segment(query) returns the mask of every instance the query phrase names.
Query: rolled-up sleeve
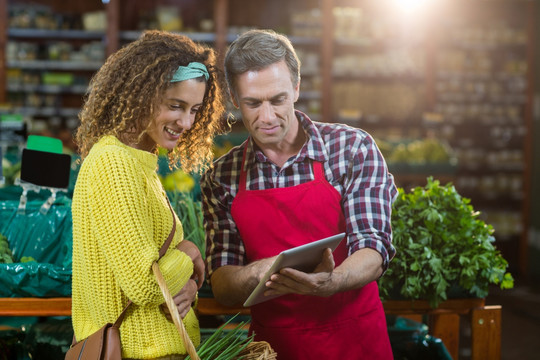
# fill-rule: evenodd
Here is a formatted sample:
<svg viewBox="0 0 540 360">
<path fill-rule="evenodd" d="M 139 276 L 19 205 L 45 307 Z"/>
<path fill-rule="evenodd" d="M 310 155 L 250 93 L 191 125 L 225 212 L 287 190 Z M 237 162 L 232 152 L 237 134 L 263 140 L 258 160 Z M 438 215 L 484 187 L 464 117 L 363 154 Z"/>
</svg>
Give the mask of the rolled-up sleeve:
<svg viewBox="0 0 540 360">
<path fill-rule="evenodd" d="M 344 185 L 343 207 L 347 225 L 348 241 L 350 254 L 362 248 L 372 248 L 381 254 L 383 261 L 383 269 L 386 270 L 390 261 L 395 255 L 396 251 L 392 243 L 391 218 L 392 205 L 397 195 L 397 191 L 392 174 L 388 172 L 386 163 L 375 142 L 370 136 L 366 135 L 366 137 L 359 139 L 353 143 L 347 176 Z"/>
</svg>

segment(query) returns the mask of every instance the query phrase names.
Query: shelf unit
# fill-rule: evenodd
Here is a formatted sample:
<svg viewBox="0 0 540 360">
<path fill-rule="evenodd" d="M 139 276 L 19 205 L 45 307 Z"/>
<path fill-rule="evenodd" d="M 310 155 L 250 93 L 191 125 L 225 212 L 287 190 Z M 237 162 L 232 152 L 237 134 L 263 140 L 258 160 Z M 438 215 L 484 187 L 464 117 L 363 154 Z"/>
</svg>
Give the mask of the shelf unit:
<svg viewBox="0 0 540 360">
<path fill-rule="evenodd" d="M 441 30 L 437 37 L 439 51 L 436 58 L 437 69 L 435 81 L 435 110 L 443 114 L 446 121 L 447 133 L 454 133 L 447 139 L 460 154 L 462 164 L 457 175 L 456 185 L 464 195 L 471 198 L 475 208 L 484 214 L 488 223 L 492 223 L 495 229 L 496 244 L 510 264 L 513 271 L 525 275 L 527 271 L 528 246 L 527 235 L 529 220 L 532 155 L 530 147 L 532 143 L 532 55 L 533 49 L 534 3 L 530 1 L 495 1 L 487 8 L 480 2 L 472 3 L 467 13 L 449 5 L 445 8 L 447 21 L 440 24 Z"/>
<path fill-rule="evenodd" d="M 385 313 L 389 315 L 414 316 L 427 316 L 429 320 L 430 334 L 442 340 L 452 357 L 457 360 L 459 353 L 460 315 L 469 316 L 471 324 L 470 328 L 472 341 L 471 359 L 500 359 L 501 349 L 501 314 L 502 310 L 500 306 L 486 306 L 484 299 L 452 299 L 443 302 L 436 308 L 431 308 L 426 301 L 409 301 L 395 300 L 383 302 Z M 0 298 L 0 316 L 71 316 L 71 298 L 50 298 L 46 299 L 26 298 Z M 201 297 L 198 302 L 197 311 L 198 316 L 235 315 L 239 313 L 245 315 L 250 315 L 249 309 L 228 307 L 220 305 L 215 299 Z"/>
<path fill-rule="evenodd" d="M 468 198 L 484 220 L 495 227 L 496 244 L 510 264 L 510 270 L 515 274 L 527 275 L 528 249 L 527 232 L 529 220 L 532 155 L 532 62 L 535 6 L 534 1 L 433 1 L 423 14 L 416 13 L 398 13 L 398 6 L 390 0 L 371 1 L 334 0 L 331 5 L 339 8 L 336 33 L 330 32 L 332 53 L 334 57 L 333 77 L 324 87 L 333 89 L 325 96 L 333 96 L 329 121 L 344 122 L 366 130 L 377 138 L 403 139 L 435 137 L 449 144 L 458 158 L 457 167 L 440 174 L 436 170 L 413 173 L 389 163 L 398 185 L 407 189 L 414 186 L 423 186 L 428 175 L 455 185 L 459 193 Z M 358 22 L 349 25 L 350 16 L 355 16 Z M 356 32 L 350 33 L 347 26 L 354 26 Z"/>
<path fill-rule="evenodd" d="M 82 104 L 82 99 L 91 76 L 100 68 L 106 57 L 128 42 L 132 41 L 140 35 L 140 31 L 122 29 L 124 14 L 138 14 L 135 12 L 156 5 L 152 2 L 144 1 L 122 3 L 118 0 L 110 1 L 106 6 L 100 2 L 83 2 L 67 4 L 56 0 L 44 0 L 28 4 L 24 1 L 12 1 L 0 0 L 0 49 L 0 104 L 4 105 L 0 111 L 20 114 L 31 121 L 46 120 L 35 132 L 47 131 L 52 136 L 58 136 L 50 127 L 66 129 L 71 133 L 77 125 L 77 115 Z M 51 48 L 54 41 L 73 45 L 74 50 L 89 42 L 98 42 L 101 46 L 103 54 L 98 54 L 97 59 L 51 59 Z M 106 19 L 106 27 L 101 30 L 83 30 L 85 21 L 83 14 L 102 12 Z M 70 74 L 75 76 L 75 82 L 54 84 L 44 83 L 41 78 L 44 72 Z M 26 22 L 20 21 L 14 26 L 9 26 L 11 6 L 26 6 L 31 19 Z M 211 42 L 218 45 L 222 38 L 214 33 L 189 33 L 197 41 Z M 28 58 L 18 59 L 19 54 L 28 55 L 23 49 L 13 51 L 13 45 L 25 45 L 31 42 L 34 47 Z M 55 24 L 49 24 L 64 16 L 74 16 L 76 25 L 62 26 L 59 21 Z M 223 28 L 219 18 L 216 22 L 216 28 Z M 43 22 L 43 11 L 49 18 L 47 22 Z M 18 28 L 20 22 L 28 28 Z M 44 25 L 53 29 L 43 29 Z M 39 20 L 33 21 L 32 15 Z M 122 15 L 119 6 L 123 6 Z M 32 10 L 35 5 L 37 11 Z M 15 75 L 10 77 L 14 71 Z"/>
<path fill-rule="evenodd" d="M 348 0 L 254 1 L 226 0 L 182 1 L 113 0 L 98 7 L 106 12 L 107 26 L 104 32 L 68 31 L 38 31 L 0 26 L 0 103 L 6 103 L 9 93 L 29 91 L 82 98 L 83 86 L 23 86 L 8 84 L 6 69 L 16 66 L 45 69 L 60 67 L 67 71 L 95 71 L 101 63 L 6 62 L 7 39 L 33 38 L 40 42 L 54 37 L 72 41 L 103 39 L 107 55 L 140 35 L 139 14 L 151 13 L 158 5 L 177 6 L 185 19 L 185 35 L 214 47 L 222 59 L 228 44 L 243 30 L 254 27 L 271 28 L 288 34 L 303 58 L 302 89 L 298 105 L 316 120 L 331 122 L 345 122 L 363 128 L 377 137 L 408 138 L 423 138 L 433 135 L 448 142 L 459 157 L 457 170 L 446 173 L 436 173 L 435 177 L 444 182 L 452 181 L 460 193 L 471 199 L 474 207 L 482 212 L 489 224 L 514 219 L 511 223 L 495 224 L 497 242 L 514 270 L 526 275 L 528 252 L 527 232 L 530 201 L 532 150 L 532 41 L 534 30 L 534 2 L 529 0 L 454 1 L 440 0 L 424 17 L 416 16 L 413 22 L 404 21 L 387 0 Z M 73 117 L 79 107 L 22 108 L 18 110 L 28 116 L 53 117 Z M 411 173 L 395 170 L 397 184 L 405 188 L 423 185 L 429 173 Z M 7 24 L 8 0 L 0 0 L 0 24 Z M 57 0 L 40 1 L 60 12 L 64 3 Z M 425 122 L 425 113 L 442 115 L 442 121 Z M 339 86 L 348 83 L 357 95 L 352 97 Z M 460 118 L 458 109 L 468 107 L 473 115 Z M 82 4 L 72 8 L 81 12 L 97 10 Z M 475 115 L 472 105 L 487 111 L 483 116 Z M 481 71 L 482 61 L 491 64 L 487 71 Z M 203 22 L 212 24 L 212 30 L 202 30 Z M 347 95 L 354 106 L 347 110 Z M 511 37 L 523 39 L 512 43 Z M 480 183 L 486 190 L 479 190 Z"/>
<path fill-rule="evenodd" d="M 30 132 L 58 137 L 64 140 L 65 145 L 74 149 L 70 134 L 78 124 L 77 118 L 90 77 L 100 68 L 105 60 L 106 30 L 83 30 L 81 12 L 104 11 L 103 3 L 95 3 L 84 5 L 68 5 L 55 1 L 45 1 L 29 4 L 23 1 L 10 2 L 9 8 L 4 0 L 0 5 L 4 9 L 1 13 L 3 28 L 1 56 L 4 65 L 0 71 L 0 81 L 3 85 L 0 94 L 0 102 L 7 105 L 1 109 L 0 113 L 15 114 L 21 115 L 28 125 Z"/>
</svg>

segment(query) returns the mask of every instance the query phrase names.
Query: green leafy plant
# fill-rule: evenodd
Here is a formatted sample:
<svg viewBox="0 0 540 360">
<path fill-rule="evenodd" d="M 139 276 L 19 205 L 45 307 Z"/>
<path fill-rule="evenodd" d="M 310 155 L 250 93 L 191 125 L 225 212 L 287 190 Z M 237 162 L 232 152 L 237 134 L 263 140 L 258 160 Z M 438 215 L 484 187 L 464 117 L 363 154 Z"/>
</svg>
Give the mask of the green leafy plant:
<svg viewBox="0 0 540 360">
<path fill-rule="evenodd" d="M 382 299 L 397 298 L 428 300 L 432 307 L 437 307 L 440 302 L 446 300 L 457 289 L 465 292 L 466 296 L 481 297 L 487 296 L 490 284 L 496 284 L 502 289 L 513 288 L 513 276 L 507 272 L 508 263 L 494 246 L 493 227 L 479 218 L 479 212 L 474 211 L 469 199 L 460 196 L 452 184 L 442 186 L 439 181 L 429 176 L 426 187 L 416 187 L 408 194 L 400 187 L 398 197 L 393 206 L 392 222 L 393 240 L 397 253 L 384 276 L 378 281 Z"/>
<path fill-rule="evenodd" d="M 238 356 L 253 340 L 254 335 L 247 336 L 244 329 L 246 325 L 244 321 L 237 323 L 231 330 L 226 330 L 226 327 L 235 319 L 237 315 L 235 315 L 222 325 L 208 338 L 201 343 L 197 349 L 197 355 L 203 360 L 223 360 L 236 359 Z M 190 355 L 186 359 L 190 359 Z"/>
<path fill-rule="evenodd" d="M 170 194 L 171 203 L 179 218 L 182 224 L 185 239 L 194 243 L 199 249 L 203 258 L 205 258 L 205 235 L 203 221 L 202 205 L 200 201 L 194 199 L 192 193 L 188 192 L 177 191 Z"/>
</svg>

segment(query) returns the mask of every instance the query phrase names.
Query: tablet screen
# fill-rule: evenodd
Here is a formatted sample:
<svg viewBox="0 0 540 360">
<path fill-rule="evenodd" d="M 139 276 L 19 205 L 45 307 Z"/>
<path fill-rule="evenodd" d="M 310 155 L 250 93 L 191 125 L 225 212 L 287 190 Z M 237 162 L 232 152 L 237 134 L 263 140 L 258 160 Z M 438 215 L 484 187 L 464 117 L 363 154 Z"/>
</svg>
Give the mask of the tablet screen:
<svg viewBox="0 0 540 360">
<path fill-rule="evenodd" d="M 312 272 L 321 261 L 323 250 L 329 247 L 333 252 L 345 236 L 345 232 L 335 235 L 283 251 L 277 257 L 275 261 L 245 302 L 243 306 L 247 307 L 281 296 L 279 295 L 263 296 L 266 289 L 266 283 L 272 274 L 279 272 L 283 267 L 290 267 L 305 272 Z"/>
</svg>

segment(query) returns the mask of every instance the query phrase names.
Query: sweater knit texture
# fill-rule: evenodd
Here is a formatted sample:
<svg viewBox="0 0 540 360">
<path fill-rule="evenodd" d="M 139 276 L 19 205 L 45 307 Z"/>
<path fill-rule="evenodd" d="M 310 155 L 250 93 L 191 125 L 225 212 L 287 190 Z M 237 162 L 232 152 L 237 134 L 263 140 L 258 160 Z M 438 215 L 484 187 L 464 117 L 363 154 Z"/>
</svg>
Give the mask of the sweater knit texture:
<svg viewBox="0 0 540 360">
<path fill-rule="evenodd" d="M 123 358 L 149 359 L 172 354 L 186 354 L 186 349 L 174 324 L 166 319 L 159 307 L 165 300 L 150 266 L 159 258 L 158 252 L 172 229 L 172 218 L 162 186 L 156 172 L 157 166 L 157 155 L 125 145 L 113 136 L 106 136 L 94 145 L 82 164 L 75 187 L 72 205 L 73 225 L 72 321 L 77 341 L 83 339 L 107 323 L 114 323 L 130 298 L 134 303 L 128 311 L 120 328 Z M 176 215 L 177 230 L 168 250 L 158 263 L 171 294 L 177 294 L 193 274 L 193 264 L 190 257 L 175 248 L 183 238 L 182 227 Z M 184 323 L 190 337 L 196 346 L 200 343 L 200 334 L 198 321 L 192 308 L 184 319 Z"/>
</svg>

